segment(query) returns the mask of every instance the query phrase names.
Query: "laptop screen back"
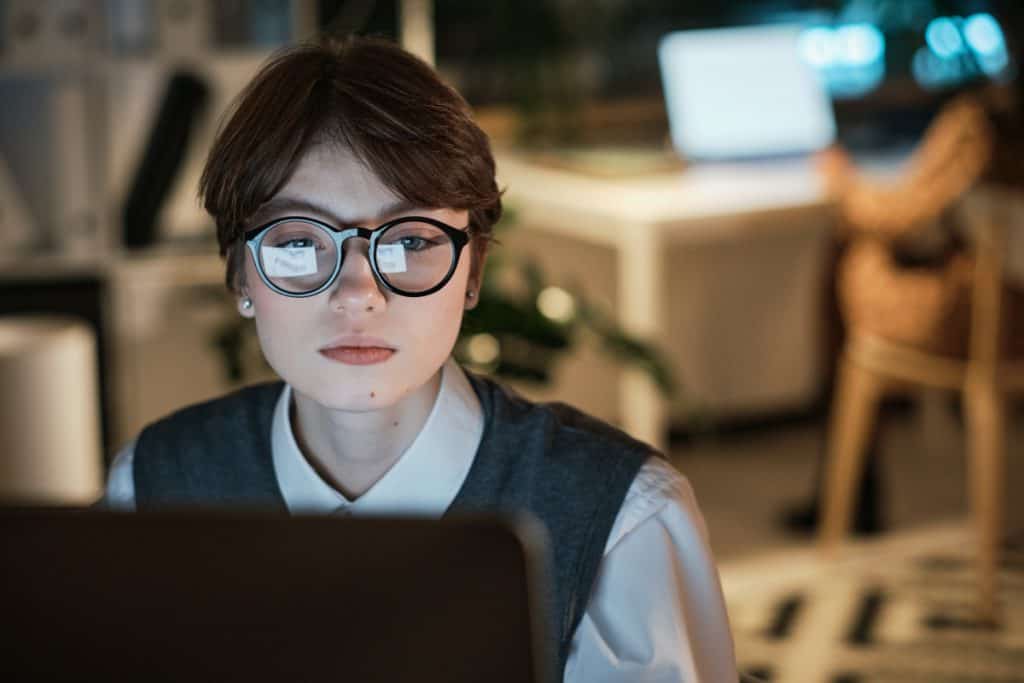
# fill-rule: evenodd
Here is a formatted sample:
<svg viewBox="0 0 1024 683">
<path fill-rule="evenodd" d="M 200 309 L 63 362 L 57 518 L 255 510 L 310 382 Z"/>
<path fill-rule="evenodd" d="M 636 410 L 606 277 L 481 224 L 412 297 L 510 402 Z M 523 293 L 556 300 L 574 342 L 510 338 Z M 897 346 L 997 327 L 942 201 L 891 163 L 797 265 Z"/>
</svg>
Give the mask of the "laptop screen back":
<svg viewBox="0 0 1024 683">
<path fill-rule="evenodd" d="M 801 154 L 824 148 L 835 139 L 836 128 L 830 101 L 823 84 L 810 66 L 803 62 L 798 51 L 799 26 L 764 26 L 722 29 L 681 31 L 667 34 L 659 44 L 659 62 L 673 145 L 682 156 L 689 159 L 725 160 Z"/>
<path fill-rule="evenodd" d="M 93 512 L 0 512 L 0 598 L 8 631 L 0 672 L 2 680 L 186 680 L 303 681 L 307 680 L 493 682 L 546 681 L 534 545 L 524 528 L 486 519 L 444 520 L 302 518 L 189 515 L 121 515 Z"/>
</svg>

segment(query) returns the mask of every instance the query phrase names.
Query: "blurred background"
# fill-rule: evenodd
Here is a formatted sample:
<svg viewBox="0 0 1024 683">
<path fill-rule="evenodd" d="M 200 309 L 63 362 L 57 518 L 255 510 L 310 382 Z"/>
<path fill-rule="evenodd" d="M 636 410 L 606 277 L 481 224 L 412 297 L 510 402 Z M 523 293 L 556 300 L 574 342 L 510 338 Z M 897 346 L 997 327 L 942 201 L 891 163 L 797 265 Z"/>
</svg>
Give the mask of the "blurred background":
<svg viewBox="0 0 1024 683">
<path fill-rule="evenodd" d="M 1012 391 L 1024 383 L 1024 371 L 1013 360 L 1024 347 L 1024 104 L 1019 77 L 1024 6 L 1015 0 L 779 0 L 710 3 L 693 0 L 389 0 L 42 0 L 0 0 L 0 304 L 0 494 L 6 502 L 87 503 L 99 497 L 109 460 L 147 423 L 177 408 L 271 376 L 225 288 L 211 221 L 195 200 L 199 174 L 217 125 L 233 98 L 275 49 L 322 33 L 386 35 L 429 61 L 465 96 L 494 144 L 506 209 L 480 307 L 468 317 L 456 351 L 462 363 L 502 378 L 536 400 L 565 400 L 662 448 L 695 487 L 722 570 L 742 667 L 772 681 L 1024 681 L 1024 505 L 1003 494 L 1023 483 L 1024 409 Z M 819 550 L 852 540 L 825 562 Z"/>
</svg>

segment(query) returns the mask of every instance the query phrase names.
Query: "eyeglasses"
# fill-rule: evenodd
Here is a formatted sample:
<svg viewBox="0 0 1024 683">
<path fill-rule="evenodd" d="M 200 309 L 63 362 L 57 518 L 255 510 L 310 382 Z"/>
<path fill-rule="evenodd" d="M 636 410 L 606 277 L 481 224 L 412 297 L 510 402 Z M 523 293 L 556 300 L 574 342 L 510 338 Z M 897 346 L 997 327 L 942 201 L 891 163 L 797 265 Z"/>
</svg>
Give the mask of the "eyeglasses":
<svg viewBox="0 0 1024 683">
<path fill-rule="evenodd" d="M 311 297 L 328 289 L 340 273 L 345 252 L 343 243 L 354 236 L 369 240 L 368 258 L 374 275 L 390 292 L 409 297 L 422 297 L 433 293 L 445 286 L 456 269 L 461 252 L 470 239 L 466 232 L 429 217 L 409 216 L 390 221 L 373 230 L 361 227 L 340 230 L 318 220 L 305 217 L 289 217 L 281 218 L 246 232 L 244 237 L 262 280 L 274 291 L 288 297 Z"/>
</svg>

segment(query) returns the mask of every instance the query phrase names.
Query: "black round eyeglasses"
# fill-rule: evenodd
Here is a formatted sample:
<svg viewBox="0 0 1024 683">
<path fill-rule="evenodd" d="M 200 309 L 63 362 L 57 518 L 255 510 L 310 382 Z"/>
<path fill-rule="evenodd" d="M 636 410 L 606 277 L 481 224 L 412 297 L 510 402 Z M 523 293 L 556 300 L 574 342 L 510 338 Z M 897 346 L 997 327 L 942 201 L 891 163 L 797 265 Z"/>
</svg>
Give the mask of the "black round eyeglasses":
<svg viewBox="0 0 1024 683">
<path fill-rule="evenodd" d="M 344 242 L 354 236 L 369 240 L 368 258 L 375 277 L 390 291 L 401 296 L 420 297 L 434 293 L 445 286 L 455 272 L 460 254 L 470 239 L 468 233 L 431 218 L 418 216 L 400 217 L 373 229 L 358 227 L 339 229 L 313 218 L 295 216 L 280 218 L 246 232 L 244 238 L 263 282 L 280 294 L 291 297 L 311 297 L 328 289 L 339 275 L 345 253 Z"/>
</svg>

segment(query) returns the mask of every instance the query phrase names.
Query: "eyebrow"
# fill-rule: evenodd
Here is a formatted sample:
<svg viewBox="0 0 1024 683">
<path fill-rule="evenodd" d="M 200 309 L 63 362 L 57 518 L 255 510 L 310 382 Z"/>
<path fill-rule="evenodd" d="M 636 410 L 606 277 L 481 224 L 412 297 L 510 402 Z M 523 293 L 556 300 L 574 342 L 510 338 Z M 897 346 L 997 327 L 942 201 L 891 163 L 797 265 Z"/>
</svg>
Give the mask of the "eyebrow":
<svg viewBox="0 0 1024 683">
<path fill-rule="evenodd" d="M 320 204 L 303 198 L 284 196 L 276 196 L 264 203 L 256 212 L 253 222 L 258 223 L 277 215 L 293 213 L 302 214 L 311 214 L 327 219 L 338 227 L 354 226 L 366 222 L 367 218 L 345 217 L 339 216 Z M 384 217 L 411 210 L 418 207 L 407 200 L 399 200 L 390 204 L 383 206 L 376 216 L 372 217 L 375 221 L 379 221 Z"/>
</svg>

